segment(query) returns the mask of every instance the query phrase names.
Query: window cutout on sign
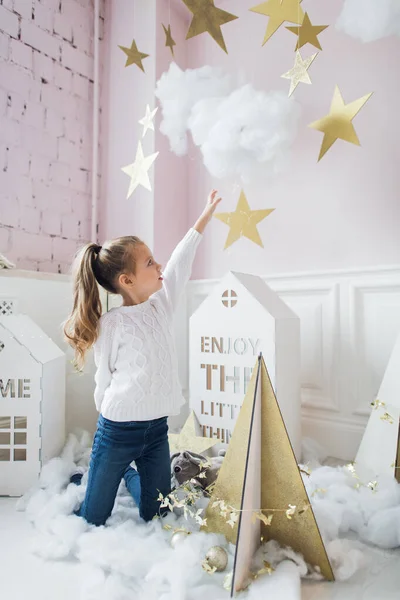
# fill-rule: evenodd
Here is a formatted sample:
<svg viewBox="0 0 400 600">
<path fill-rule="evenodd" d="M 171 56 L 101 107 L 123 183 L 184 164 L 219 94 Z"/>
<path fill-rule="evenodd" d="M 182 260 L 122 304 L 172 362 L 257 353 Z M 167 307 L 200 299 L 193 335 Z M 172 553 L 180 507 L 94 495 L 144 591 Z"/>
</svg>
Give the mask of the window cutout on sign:
<svg viewBox="0 0 400 600">
<path fill-rule="evenodd" d="M 10 449 L 1 449 L 0 447 L 0 461 L 10 461 Z"/>
<path fill-rule="evenodd" d="M 8 432 L 0 432 L 0 445 L 10 445 L 11 434 Z"/>
<path fill-rule="evenodd" d="M 11 429 L 11 417 L 4 417 L 0 416 L 0 429 Z"/>
<path fill-rule="evenodd" d="M 26 445 L 27 443 L 27 433 L 25 432 L 17 432 L 19 433 L 14 433 L 14 444 L 17 445 Z"/>
<path fill-rule="evenodd" d="M 23 417 L 19 416 L 18 417 L 14 417 L 14 429 L 27 429 L 27 417 Z"/>
<path fill-rule="evenodd" d="M 230 308 L 234 307 L 237 303 L 237 295 L 235 291 L 233 290 L 226 290 L 222 295 L 222 302 L 224 306 Z"/>
<path fill-rule="evenodd" d="M 26 449 L 14 449 L 14 461 L 26 461 Z"/>
</svg>

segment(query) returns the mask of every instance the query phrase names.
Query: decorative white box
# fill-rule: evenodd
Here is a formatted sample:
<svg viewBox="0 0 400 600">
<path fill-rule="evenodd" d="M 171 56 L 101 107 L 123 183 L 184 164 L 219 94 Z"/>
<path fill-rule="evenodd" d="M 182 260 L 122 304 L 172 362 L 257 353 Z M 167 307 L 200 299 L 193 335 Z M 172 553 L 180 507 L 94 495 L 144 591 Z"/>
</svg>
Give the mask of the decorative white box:
<svg viewBox="0 0 400 600">
<path fill-rule="evenodd" d="M 204 436 L 217 438 L 223 443 L 228 443 L 259 353 L 262 352 L 296 457 L 300 461 L 301 445 L 300 364 L 300 319 L 260 277 L 230 271 L 218 284 L 190 318 L 189 335 L 190 354 L 189 371 L 190 405 L 199 421 Z"/>
<path fill-rule="evenodd" d="M 66 362 L 65 355 L 51 339 L 26 315 L 19 315 L 0 316 L 0 495 L 18 496 L 24 493 L 37 482 L 43 464 L 60 453 L 65 441 L 65 380 Z"/>
</svg>

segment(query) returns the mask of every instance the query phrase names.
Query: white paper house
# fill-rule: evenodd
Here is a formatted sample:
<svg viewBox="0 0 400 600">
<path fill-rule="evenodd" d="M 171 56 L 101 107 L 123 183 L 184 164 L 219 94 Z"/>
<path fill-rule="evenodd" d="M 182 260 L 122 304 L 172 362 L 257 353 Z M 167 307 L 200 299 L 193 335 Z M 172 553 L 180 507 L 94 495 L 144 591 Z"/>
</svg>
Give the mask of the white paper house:
<svg viewBox="0 0 400 600">
<path fill-rule="evenodd" d="M 26 315 L 19 314 L 0 317 L 0 495 L 19 496 L 26 492 L 37 480 L 43 464 L 60 453 L 65 440 L 65 355 L 47 335 Z"/>
<path fill-rule="evenodd" d="M 400 333 L 393 349 L 373 408 L 355 460 L 357 473 L 361 479 L 382 475 L 395 476 L 400 483 L 400 357 Z"/>
<path fill-rule="evenodd" d="M 190 355 L 189 366 L 190 406 L 195 412 L 204 436 L 218 438 L 223 443 L 227 443 L 231 434 L 258 356 L 262 352 L 296 457 L 300 461 L 301 439 L 300 388 L 300 319 L 260 277 L 230 271 L 217 285 L 190 318 Z"/>
</svg>

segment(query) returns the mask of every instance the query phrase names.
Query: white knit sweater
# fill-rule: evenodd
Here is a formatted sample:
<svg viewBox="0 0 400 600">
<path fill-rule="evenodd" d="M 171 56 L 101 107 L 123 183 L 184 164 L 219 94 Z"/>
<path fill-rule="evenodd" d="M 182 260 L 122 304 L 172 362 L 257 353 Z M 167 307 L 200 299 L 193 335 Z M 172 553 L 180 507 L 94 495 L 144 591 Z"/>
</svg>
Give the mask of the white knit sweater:
<svg viewBox="0 0 400 600">
<path fill-rule="evenodd" d="M 197 247 L 202 237 L 196 230 L 191 229 L 175 249 L 163 273 L 164 280 L 162 289 L 150 297 L 147 301 L 137 305 L 114 308 L 101 317 L 99 336 L 94 346 L 94 356 L 97 369 L 95 380 L 96 386 L 94 396 L 97 409 L 104 417 L 113 421 L 143 421 L 178 414 L 184 401 L 178 377 L 178 366 L 173 334 L 173 315 L 185 286 L 189 279 Z"/>
</svg>

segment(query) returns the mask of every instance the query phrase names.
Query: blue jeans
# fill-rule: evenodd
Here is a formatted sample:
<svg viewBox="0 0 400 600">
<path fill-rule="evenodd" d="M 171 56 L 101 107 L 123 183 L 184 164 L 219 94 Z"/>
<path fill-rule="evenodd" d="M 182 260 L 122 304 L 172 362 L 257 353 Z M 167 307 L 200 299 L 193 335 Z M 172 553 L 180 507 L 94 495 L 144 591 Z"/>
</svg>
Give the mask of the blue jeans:
<svg viewBox="0 0 400 600">
<path fill-rule="evenodd" d="M 85 499 L 76 514 L 83 517 L 86 521 L 95 525 L 104 525 L 111 514 L 120 482 L 123 476 L 127 487 L 139 508 L 140 516 L 146 521 L 151 520 L 155 515 L 160 514 L 160 504 L 157 500 L 160 492 L 165 496 L 171 492 L 170 453 L 169 450 L 167 417 L 146 421 L 116 422 L 107 419 L 100 415 L 93 443 Z M 133 460 L 136 464 L 137 471 L 129 465 Z M 80 483 L 74 476 L 73 482 Z"/>
</svg>

